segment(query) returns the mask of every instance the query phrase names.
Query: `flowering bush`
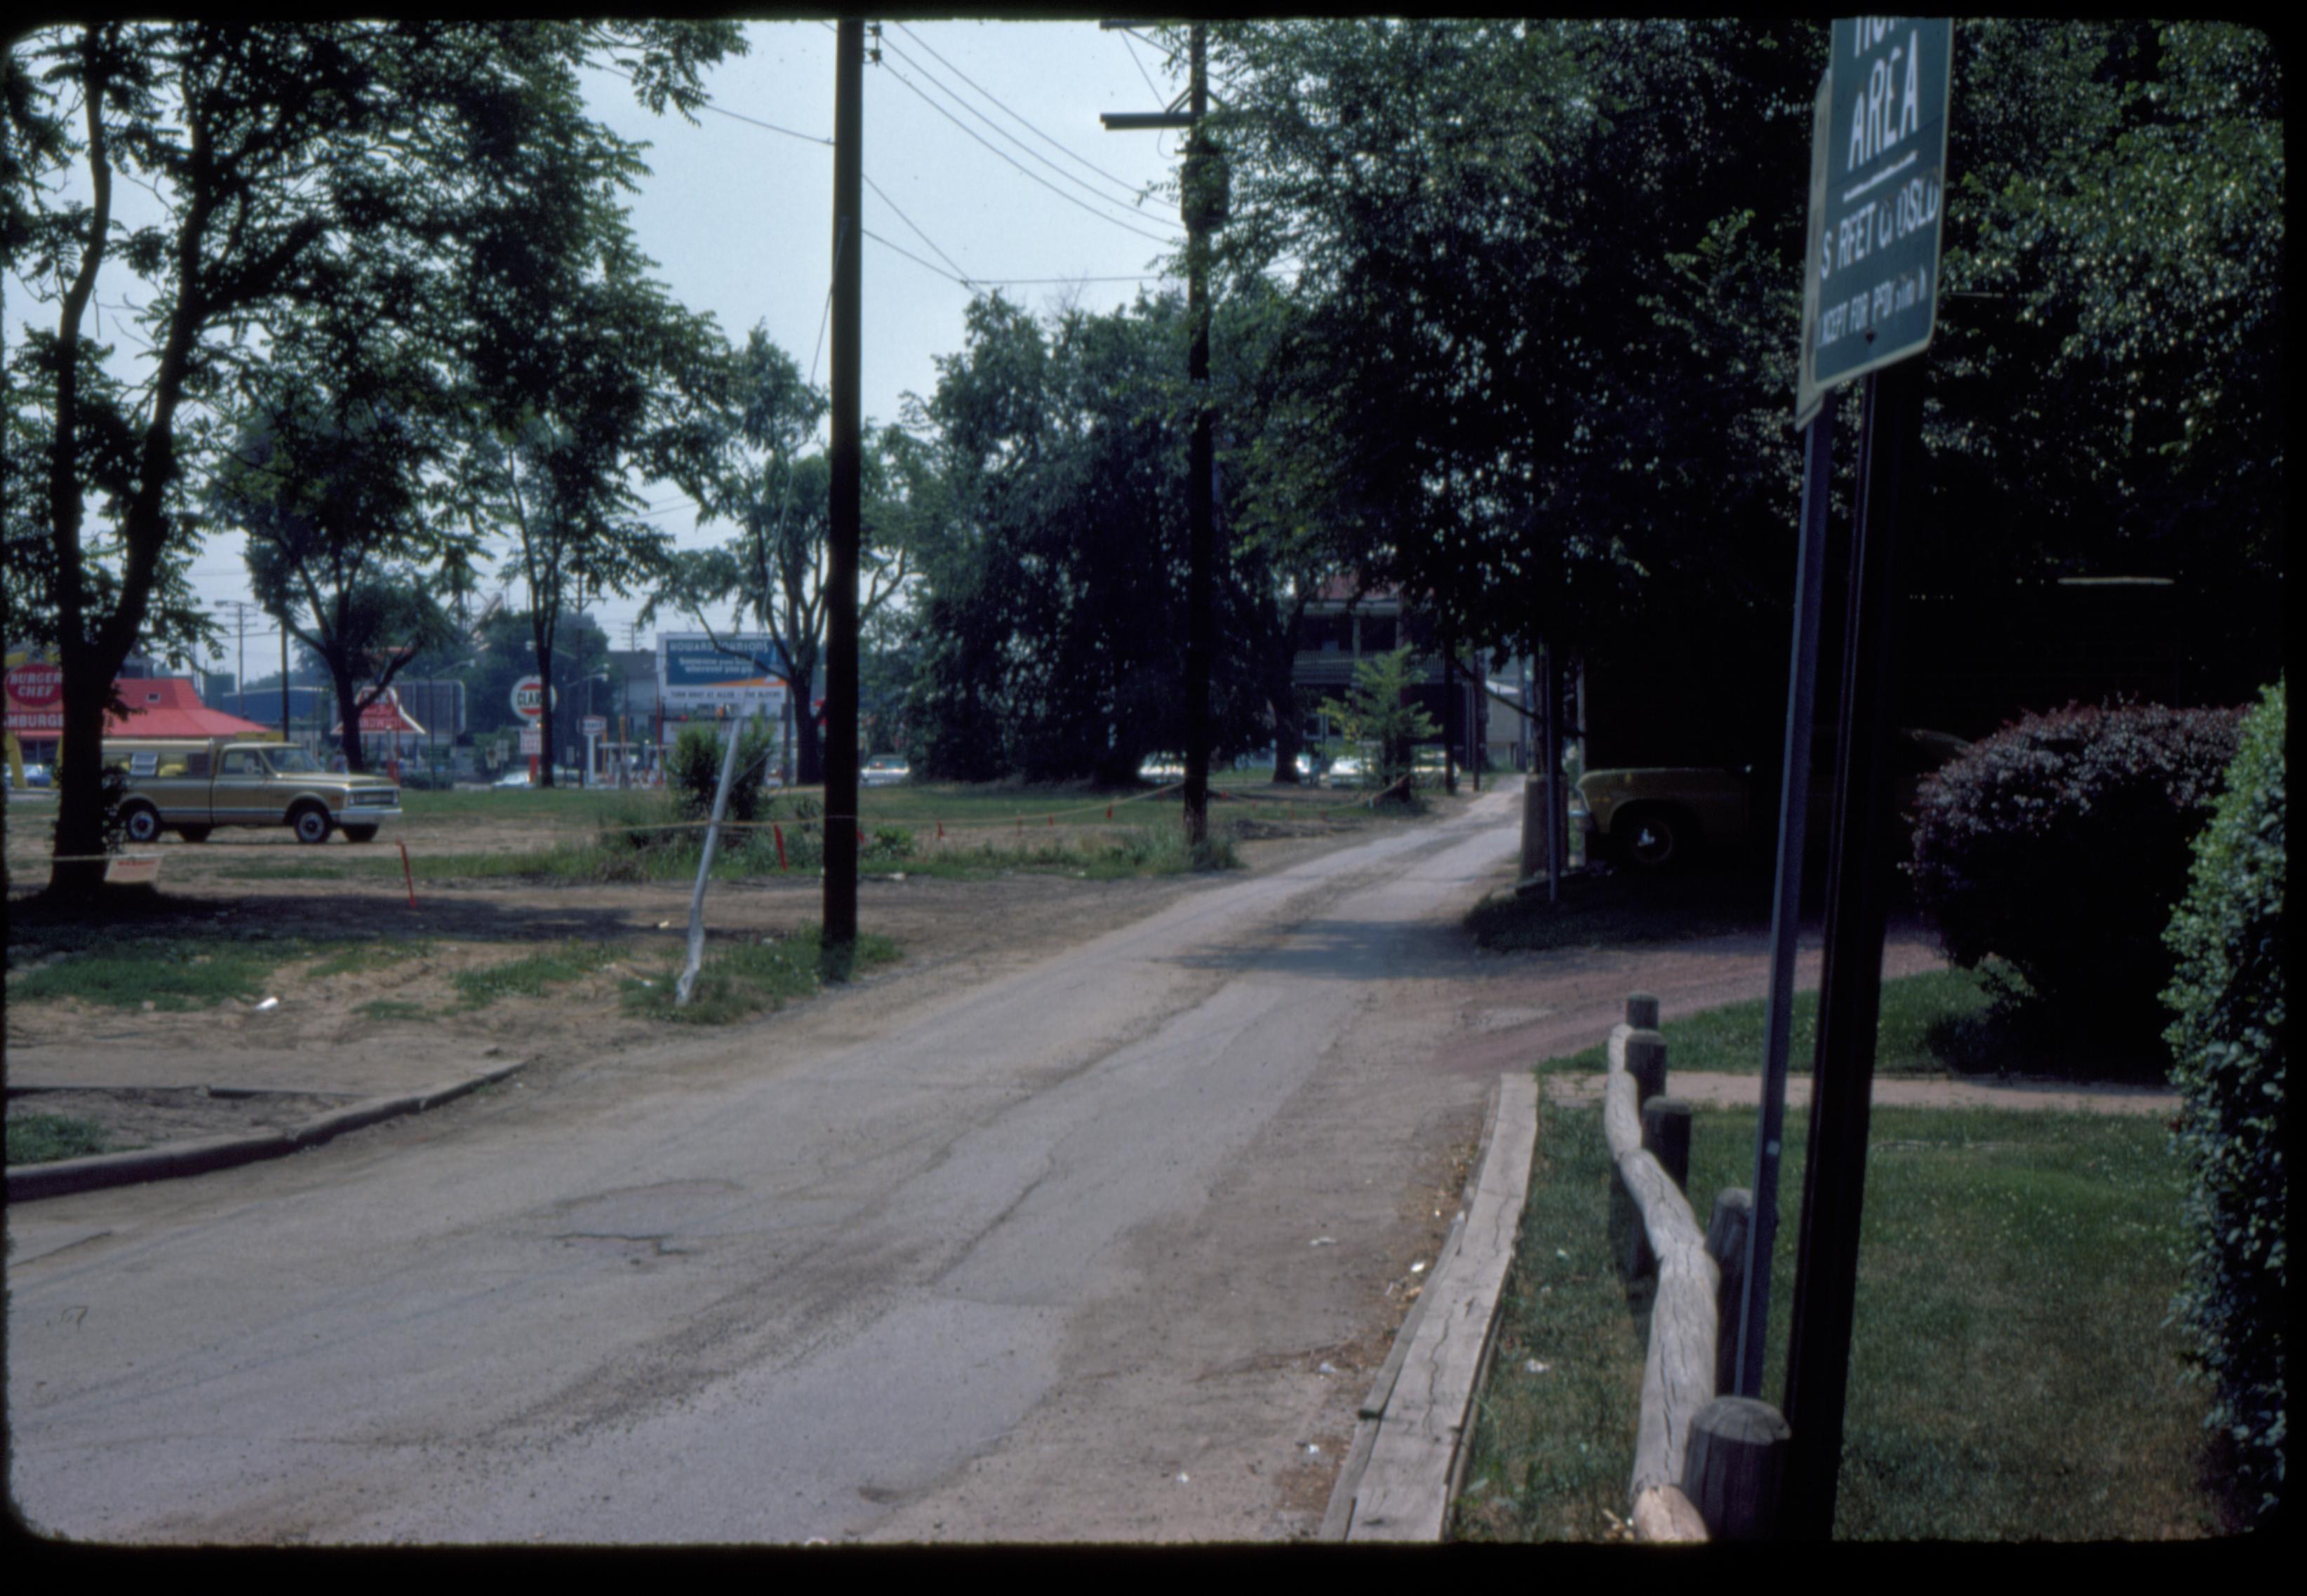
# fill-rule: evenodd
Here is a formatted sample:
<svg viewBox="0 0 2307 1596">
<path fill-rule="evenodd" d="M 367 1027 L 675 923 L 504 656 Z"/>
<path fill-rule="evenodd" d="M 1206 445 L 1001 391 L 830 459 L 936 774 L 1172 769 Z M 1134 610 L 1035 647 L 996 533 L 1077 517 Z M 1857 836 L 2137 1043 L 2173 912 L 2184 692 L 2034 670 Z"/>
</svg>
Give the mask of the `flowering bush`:
<svg viewBox="0 0 2307 1596">
<path fill-rule="evenodd" d="M 1918 907 L 1934 922 L 1950 958 L 1969 968 L 1993 957 L 2016 974 L 2042 1008 L 2078 1031 L 2139 1051 L 2149 1045 L 2166 1022 L 2157 997 L 2170 980 L 2174 962 L 2162 934 L 2187 884 L 2191 843 L 2205 823 L 2236 743 L 2237 711 L 2125 706 L 2029 715 L 1981 742 L 1925 782 L 1917 795 L 1913 878 Z"/>
</svg>

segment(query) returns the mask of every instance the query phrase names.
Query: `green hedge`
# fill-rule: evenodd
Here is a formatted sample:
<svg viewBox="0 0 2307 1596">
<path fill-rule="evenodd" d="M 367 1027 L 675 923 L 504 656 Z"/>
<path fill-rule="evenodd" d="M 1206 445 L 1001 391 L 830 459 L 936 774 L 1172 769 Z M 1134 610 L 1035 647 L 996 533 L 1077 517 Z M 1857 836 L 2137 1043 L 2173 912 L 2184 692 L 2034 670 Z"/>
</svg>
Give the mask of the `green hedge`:
<svg viewBox="0 0 2307 1596">
<path fill-rule="evenodd" d="M 2283 1157 L 2286 1086 L 2285 774 L 2286 702 L 2279 681 L 2247 718 L 2213 819 L 2196 844 L 2191 885 L 2165 932 L 2178 968 L 2164 999 L 2178 1017 L 2165 1034 L 2174 1053 L 2173 1080 L 2185 1099 L 2174 1143 L 2194 1180 L 2187 1214 L 2191 1241 L 2190 1279 L 2174 1307 L 2196 1334 L 2196 1361 L 2217 1390 L 2209 1422 L 2226 1431 L 2246 1511 L 2263 1518 L 2279 1506 L 2284 1473 L 2287 1177 Z"/>
</svg>

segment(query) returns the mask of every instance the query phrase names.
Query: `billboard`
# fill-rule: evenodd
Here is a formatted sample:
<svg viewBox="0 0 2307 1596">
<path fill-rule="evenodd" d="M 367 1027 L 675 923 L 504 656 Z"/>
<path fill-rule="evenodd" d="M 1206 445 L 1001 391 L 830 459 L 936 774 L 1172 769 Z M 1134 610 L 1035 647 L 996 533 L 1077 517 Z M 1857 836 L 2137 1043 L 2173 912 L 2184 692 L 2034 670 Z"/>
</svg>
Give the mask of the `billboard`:
<svg viewBox="0 0 2307 1596">
<path fill-rule="evenodd" d="M 781 716 L 785 702 L 786 682 L 755 662 L 773 656 L 772 640 L 765 634 L 725 634 L 717 640 L 705 633 L 660 633 L 657 639 L 659 701 L 668 714 L 714 714 L 725 706 L 731 714 Z"/>
</svg>

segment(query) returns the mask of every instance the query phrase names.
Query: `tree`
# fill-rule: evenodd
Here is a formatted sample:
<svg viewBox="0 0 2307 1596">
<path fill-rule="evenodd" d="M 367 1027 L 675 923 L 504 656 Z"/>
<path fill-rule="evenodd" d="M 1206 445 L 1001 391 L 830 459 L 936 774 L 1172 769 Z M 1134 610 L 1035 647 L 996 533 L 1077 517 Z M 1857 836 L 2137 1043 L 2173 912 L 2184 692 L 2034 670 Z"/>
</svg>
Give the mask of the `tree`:
<svg viewBox="0 0 2307 1596">
<path fill-rule="evenodd" d="M 924 562 L 920 671 L 908 708 L 916 769 L 968 780 L 1016 772 L 1033 779 L 1131 780 L 1148 752 L 1182 746 L 1186 564 L 1185 475 L 1190 416 L 1184 377 L 1185 313 L 1178 297 L 1146 298 L 1106 316 L 1066 311 L 1044 324 L 995 294 L 973 304 L 965 351 L 941 360 L 938 390 L 920 413 L 945 485 L 946 523 Z M 1274 627 L 1273 581 L 1258 553 L 1232 547 L 1222 528 L 1213 586 L 1219 605 L 1212 722 L 1214 757 L 1226 758 L 1265 742 L 1258 649 Z"/>
<path fill-rule="evenodd" d="M 1370 745 L 1376 754 L 1380 784 L 1389 786 L 1414 772 L 1416 744 L 1439 735 L 1443 728 L 1419 706 L 1405 698 L 1411 683 L 1411 663 L 1414 649 L 1407 646 L 1356 662 L 1354 683 L 1345 700 L 1323 699 L 1321 712 L 1338 722 L 1348 742 Z"/>
<path fill-rule="evenodd" d="M 731 358 L 732 382 L 720 422 L 723 441 L 714 464 L 699 479 L 700 521 L 733 520 L 740 532 L 725 548 L 679 555 L 643 617 L 665 602 L 699 617 L 708 605 L 733 600 L 768 627 L 798 701 L 794 722 L 797 780 L 805 786 L 823 781 L 820 731 L 807 706 L 825 642 L 829 545 L 829 464 L 822 450 L 803 454 L 829 407 L 823 390 L 808 384 L 795 363 L 758 325 Z M 862 533 L 859 553 L 861 628 L 903 594 L 913 572 L 914 549 L 937 485 L 919 443 L 892 425 L 868 434 L 862 459 Z"/>
<path fill-rule="evenodd" d="M 354 249 L 432 256 L 477 197 L 469 144 L 490 136 L 492 111 L 551 81 L 573 85 L 575 64 L 597 51 L 634 73 L 644 101 L 694 107 L 702 67 L 742 44 L 733 24 L 348 23 L 287 26 L 104 21 L 40 32 L 9 55 L 5 233 L 19 274 L 56 313 L 54 327 L 27 339 L 11 367 L 10 418 L 37 417 L 26 442 L 45 458 L 19 456 L 13 427 L 11 476 L 41 485 L 35 526 L 18 521 L 12 493 L 11 556 L 30 554 L 23 621 L 57 648 L 65 681 L 53 891 L 77 899 L 102 876 L 99 789 L 103 719 L 121 664 L 159 620 L 162 638 L 190 624 L 179 576 L 200 534 L 184 485 L 223 444 L 204 408 L 221 395 L 237 358 L 260 346 L 282 315 L 331 291 L 330 262 Z M 107 352 L 83 330 L 99 273 L 116 261 L 145 279 L 143 378 L 133 386 L 104 372 Z M 115 181 L 150 184 L 165 200 L 160 219 L 132 229 L 115 217 Z M 526 77 L 502 69 L 516 54 L 539 69 Z M 90 530 L 90 498 L 100 503 L 103 527 Z"/>
<path fill-rule="evenodd" d="M 309 365 L 287 359 L 278 345 L 265 372 L 275 386 L 253 407 L 237 443 L 222 462 L 207 495 L 221 519 L 247 533 L 246 559 L 256 599 L 326 665 L 337 699 L 342 751 L 351 770 L 364 770 L 361 714 L 422 650 L 445 646 L 455 634 L 451 620 L 425 588 L 425 567 L 468 563 L 476 546 L 450 523 L 426 515 L 423 473 L 439 450 L 415 414 L 425 395 L 396 406 L 390 378 L 380 377 L 362 339 L 332 361 Z"/>
<path fill-rule="evenodd" d="M 1224 244 L 1237 293 L 1262 277 L 1291 302 L 1291 330 L 1275 346 L 1274 446 L 1248 479 L 1249 515 L 1320 516 L 1351 548 L 1345 564 L 1421 598 L 1460 638 L 1591 647 L 1629 636 L 1703 636 L 1724 659 L 1781 659 L 1800 460 L 1789 425 L 1813 91 L 1827 50 L 1817 22 L 1354 20 L 1214 29 L 1235 195 Z M 2186 640 L 2220 698 L 2272 674 L 2280 639 L 2282 81 L 2265 36 L 2229 25 L 1985 21 L 1958 27 L 1940 330 L 1928 363 L 1914 589 L 1960 596 L 2074 574 L 2170 574 L 2186 589 Z M 1847 449 L 1834 492 L 1847 510 L 1856 462 Z M 1765 703 L 1759 676 L 1738 696 Z"/>
</svg>

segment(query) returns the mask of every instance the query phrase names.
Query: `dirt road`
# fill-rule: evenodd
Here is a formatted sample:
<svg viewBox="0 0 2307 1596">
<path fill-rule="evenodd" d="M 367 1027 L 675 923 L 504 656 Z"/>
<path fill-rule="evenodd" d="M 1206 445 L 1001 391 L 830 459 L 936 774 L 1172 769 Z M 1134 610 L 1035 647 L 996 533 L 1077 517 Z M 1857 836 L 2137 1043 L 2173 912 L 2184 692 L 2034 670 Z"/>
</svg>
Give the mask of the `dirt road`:
<svg viewBox="0 0 2307 1596">
<path fill-rule="evenodd" d="M 318 1154 L 183 1181 L 39 1204 L 39 1255 L 11 1263 L 13 1498 L 38 1527 L 99 1540 L 785 1541 L 806 1540 L 1262 1540 L 1308 1534 L 1317 1521 L 1361 1394 L 1451 1214 L 1489 1080 L 1555 1043 L 1598 1041 L 1632 985 L 1660 991 L 1668 1009 L 1758 993 L 1763 967 L 1754 940 L 1637 953 L 1497 957 L 1472 950 L 1455 922 L 1467 902 L 1509 878 L 1514 802 L 1497 794 L 1446 819 L 1242 879 L 1148 884 L 1139 917 L 1039 959 L 948 944 L 914 969 L 729 1034 L 629 1047 L 537 1069 L 528 1085 L 351 1137 Z M 1894 970 L 1931 957 L 1902 942 Z"/>
</svg>

